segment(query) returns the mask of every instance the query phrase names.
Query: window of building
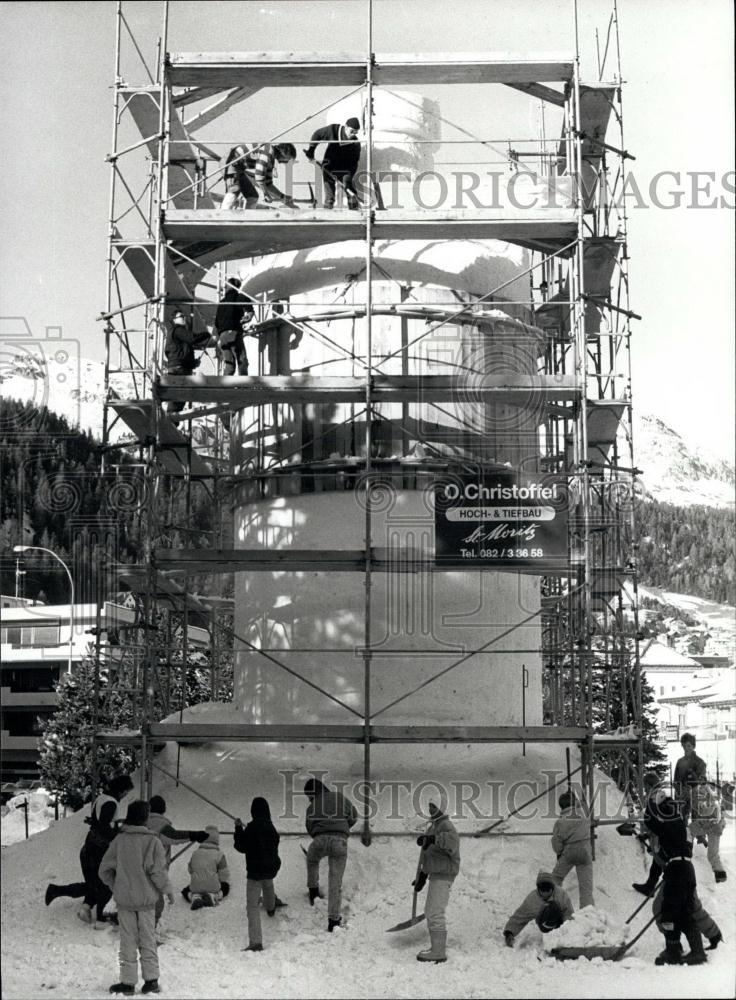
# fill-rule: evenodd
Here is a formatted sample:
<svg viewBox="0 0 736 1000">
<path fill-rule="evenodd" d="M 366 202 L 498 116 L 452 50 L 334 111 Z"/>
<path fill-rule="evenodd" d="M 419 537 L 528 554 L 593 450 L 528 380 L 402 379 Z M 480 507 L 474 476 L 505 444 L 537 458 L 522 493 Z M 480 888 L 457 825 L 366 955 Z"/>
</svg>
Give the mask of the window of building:
<svg viewBox="0 0 736 1000">
<path fill-rule="evenodd" d="M 48 623 L 43 625 L 5 626 L 0 631 L 0 642 L 27 648 L 32 647 L 51 647 L 60 645 L 60 627 L 58 623 Z"/>
</svg>

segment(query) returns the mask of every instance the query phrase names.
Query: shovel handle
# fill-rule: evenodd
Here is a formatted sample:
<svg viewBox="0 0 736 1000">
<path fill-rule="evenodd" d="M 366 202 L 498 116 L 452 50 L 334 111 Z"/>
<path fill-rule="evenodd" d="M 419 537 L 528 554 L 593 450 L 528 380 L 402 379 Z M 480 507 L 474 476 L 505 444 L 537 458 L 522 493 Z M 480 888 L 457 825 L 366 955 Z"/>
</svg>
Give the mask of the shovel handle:
<svg viewBox="0 0 736 1000">
<path fill-rule="evenodd" d="M 418 896 L 419 894 L 416 888 L 414 888 L 412 904 L 412 921 L 416 918 L 417 907 L 418 903 Z M 418 879 L 421 872 L 421 851 L 420 856 L 417 866 L 415 877 L 415 884 Z"/>
<path fill-rule="evenodd" d="M 636 943 L 656 920 L 656 916 L 652 916 L 651 918 L 631 941 L 624 945 L 616 956 L 617 961 L 621 959 L 632 946 Z"/>
</svg>

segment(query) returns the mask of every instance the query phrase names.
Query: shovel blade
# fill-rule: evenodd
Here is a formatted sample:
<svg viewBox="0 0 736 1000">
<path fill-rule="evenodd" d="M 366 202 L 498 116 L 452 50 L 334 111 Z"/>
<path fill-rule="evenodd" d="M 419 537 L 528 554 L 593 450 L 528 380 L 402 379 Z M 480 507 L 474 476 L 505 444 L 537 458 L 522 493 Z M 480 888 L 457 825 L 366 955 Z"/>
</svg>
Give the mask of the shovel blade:
<svg viewBox="0 0 736 1000">
<path fill-rule="evenodd" d="M 425 920 L 425 914 L 421 914 L 399 923 L 391 928 L 387 929 L 387 932 L 394 932 L 407 929 L 420 923 Z"/>
</svg>

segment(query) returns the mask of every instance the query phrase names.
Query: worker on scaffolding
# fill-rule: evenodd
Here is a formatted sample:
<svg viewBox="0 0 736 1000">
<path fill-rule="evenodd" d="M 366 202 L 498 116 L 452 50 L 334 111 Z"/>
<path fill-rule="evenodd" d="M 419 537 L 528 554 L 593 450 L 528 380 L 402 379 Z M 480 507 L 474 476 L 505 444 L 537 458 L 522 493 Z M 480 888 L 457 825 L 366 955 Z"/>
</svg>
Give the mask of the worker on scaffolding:
<svg viewBox="0 0 736 1000">
<path fill-rule="evenodd" d="M 343 125 L 331 124 L 319 129 L 312 135 L 309 147 L 303 151 L 308 160 L 314 161 L 316 148 L 321 143 L 327 143 L 323 158 L 319 166 L 321 167 L 324 187 L 323 205 L 324 209 L 333 209 L 335 201 L 336 184 L 340 183 L 345 192 L 349 209 L 358 209 L 360 202 L 354 183 L 354 179 L 361 153 L 361 144 L 357 138 L 360 127 L 359 118 L 351 117 Z"/>
<path fill-rule="evenodd" d="M 285 206 L 293 209 L 297 208 L 292 197 L 282 192 L 273 182 L 276 163 L 286 164 L 296 159 L 296 150 L 292 143 L 242 143 L 232 148 L 227 155 L 224 176 L 226 191 L 220 210 L 226 210 L 243 207 L 249 209 L 256 208 L 260 197 L 266 202 L 280 202 Z"/>
<path fill-rule="evenodd" d="M 253 317 L 253 307 L 240 291 L 241 283 L 238 277 L 229 277 L 226 282 L 225 291 L 216 312 L 214 325 L 219 345 L 220 354 L 223 364 L 223 374 L 229 376 L 234 375 L 237 369 L 238 375 L 246 376 L 248 372 L 248 361 L 244 343 L 244 330 Z"/>
<path fill-rule="evenodd" d="M 182 309 L 177 307 L 173 312 L 167 333 L 164 349 L 168 375 L 183 376 L 191 376 L 200 363 L 195 353 L 195 349 L 204 349 L 217 346 L 217 340 L 206 331 L 199 333 L 194 332 Z M 178 413 L 185 408 L 185 401 L 170 401 L 167 406 L 168 413 Z"/>
</svg>

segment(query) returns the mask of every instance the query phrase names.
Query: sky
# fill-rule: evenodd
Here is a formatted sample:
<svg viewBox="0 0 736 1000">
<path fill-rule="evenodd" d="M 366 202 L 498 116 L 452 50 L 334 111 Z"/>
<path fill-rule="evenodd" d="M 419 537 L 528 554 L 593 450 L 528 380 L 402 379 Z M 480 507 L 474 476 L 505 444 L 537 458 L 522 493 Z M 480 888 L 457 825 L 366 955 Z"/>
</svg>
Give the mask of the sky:
<svg viewBox="0 0 736 1000">
<path fill-rule="evenodd" d="M 637 159 L 631 164 L 638 188 L 646 194 L 653 178 L 667 170 L 681 176 L 659 180 L 662 205 L 668 204 L 673 187 L 685 192 L 678 207 L 629 207 L 630 305 L 644 320 L 634 324 L 632 351 L 634 406 L 642 413 L 654 413 L 701 450 L 734 459 L 734 209 L 692 207 L 690 172 L 712 172 L 717 179 L 699 202 L 735 201 L 720 181 L 733 167 L 733 7 L 729 0 L 619 0 L 625 145 Z M 64 337 L 78 339 L 83 357 L 104 357 L 102 326 L 95 318 L 105 306 L 105 269 L 108 205 L 114 62 L 115 3 L 0 3 L 0 131 L 3 147 L 3 181 L 0 201 L 5 237 L 0 248 L 0 317 L 26 317 L 35 337 L 43 337 L 47 327 L 61 327 Z M 456 51 L 569 52 L 573 48 L 573 0 L 401 0 L 375 0 L 373 13 L 374 51 Z M 333 50 L 365 52 L 367 36 L 366 0 L 204 3 L 173 1 L 170 5 L 168 50 Z M 417 87 L 424 95 L 440 99 L 443 115 L 483 137 L 502 135 L 519 108 L 527 108 L 529 130 L 538 126 L 538 104 L 506 88 L 459 86 Z M 298 91 L 262 91 L 232 114 L 206 127 L 197 138 L 229 141 L 235 128 L 272 136 L 339 95 L 333 87 Z M 595 78 L 596 28 L 603 48 L 611 9 L 610 0 L 578 0 L 583 73 Z M 128 23 L 152 66 L 164 7 L 157 1 L 123 3 Z M 310 122 L 287 136 L 299 144 L 315 126 Z M 130 81 L 143 82 L 142 72 L 122 66 Z"/>
</svg>

